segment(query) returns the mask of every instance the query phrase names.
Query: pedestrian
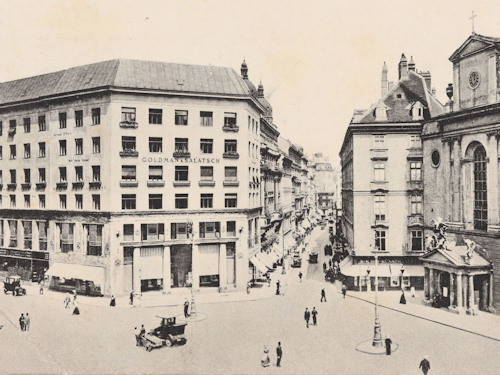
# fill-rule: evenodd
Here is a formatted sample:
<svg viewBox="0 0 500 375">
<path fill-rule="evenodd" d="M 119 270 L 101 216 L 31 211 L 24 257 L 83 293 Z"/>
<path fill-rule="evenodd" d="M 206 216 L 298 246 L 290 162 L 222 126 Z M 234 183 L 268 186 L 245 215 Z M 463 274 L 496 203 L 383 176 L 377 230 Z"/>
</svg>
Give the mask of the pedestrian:
<svg viewBox="0 0 500 375">
<path fill-rule="evenodd" d="M 21 331 L 24 331 L 25 329 L 25 320 L 24 315 L 22 312 L 21 315 L 19 319 L 19 322 Z"/>
<path fill-rule="evenodd" d="M 30 330 L 30 317 L 28 313 L 26 313 L 24 320 L 25 330 L 28 331 Z"/>
<path fill-rule="evenodd" d="M 111 307 L 115 307 L 116 305 L 116 301 L 114 295 L 112 295 L 111 298 L 110 305 Z"/>
<path fill-rule="evenodd" d="M 189 312 L 188 314 L 189 306 L 189 302 L 187 298 L 185 298 L 184 305 L 184 314 L 185 318 L 189 317 Z"/>
<path fill-rule="evenodd" d="M 69 292 L 67 292 L 64 300 L 65 308 L 69 308 L 70 307 L 69 305 L 71 301 L 70 295 Z"/>
<path fill-rule="evenodd" d="M 298 277 L 299 275 L 300 283 L 302 280 L 302 273 L 300 270 Z"/>
<path fill-rule="evenodd" d="M 44 294 L 44 280 L 42 279 L 40 279 L 39 284 L 39 294 L 42 295 Z"/>
<path fill-rule="evenodd" d="M 271 284 L 271 278 L 269 274 L 270 273 L 266 273 L 266 277 L 268 285 L 269 288 Z"/>
<path fill-rule="evenodd" d="M 406 304 L 406 300 L 403 288 L 402 290 L 402 293 L 400 299 L 400 304 Z"/>
<path fill-rule="evenodd" d="M 304 318 L 306 322 L 306 327 L 309 328 L 310 312 L 309 313 L 308 308 L 305 309 Z"/>
<path fill-rule="evenodd" d="M 428 372 L 431 366 L 427 356 L 426 354 L 420 363 L 419 368 L 420 369 L 422 369 L 423 374 L 426 375 Z"/>
<path fill-rule="evenodd" d="M 140 331 L 138 328 L 139 327 L 134 327 L 134 332 L 136 339 L 136 346 L 141 346 L 141 342 Z"/>
<path fill-rule="evenodd" d="M 323 271 L 326 272 L 326 268 L 327 268 L 325 261 L 323 264 Z"/>
<path fill-rule="evenodd" d="M 313 309 L 311 313 L 313 322 L 313 325 L 316 326 L 317 324 L 317 317 L 318 313 L 316 309 L 315 308 L 314 306 Z"/>
<path fill-rule="evenodd" d="M 263 355 L 261 359 L 261 363 L 262 367 L 268 367 L 270 364 L 269 351 L 267 347 L 268 346 L 264 346 L 264 348 Z"/>
<path fill-rule="evenodd" d="M 391 340 L 389 335 L 387 335 L 385 341 L 386 355 L 390 355 L 391 353 L 391 348 L 392 340 Z"/>
<path fill-rule="evenodd" d="M 130 300 L 129 304 L 132 305 L 133 305 L 134 294 L 132 293 L 134 293 L 133 289 L 130 293 L 129 300 L 130 298 Z"/>
<path fill-rule="evenodd" d="M 276 283 L 276 295 L 280 295 L 280 281 L 279 279 Z"/>
<path fill-rule="evenodd" d="M 323 302 L 323 299 L 326 303 L 327 302 L 326 297 L 325 291 L 324 287 L 321 291 L 321 298 L 320 302 Z"/>
<path fill-rule="evenodd" d="M 278 342 L 278 345 L 276 349 L 277 357 L 277 361 L 276 365 L 277 367 L 281 367 L 280 362 L 281 364 L 282 353 L 282 349 L 281 344 L 282 343 Z"/>
<path fill-rule="evenodd" d="M 346 292 L 347 288 L 346 290 L 346 286 L 344 283 L 342 286 L 342 292 L 344 300 L 345 298 Z"/>
<path fill-rule="evenodd" d="M 80 315 L 79 306 L 78 308 L 78 303 L 75 301 L 73 302 L 74 306 L 73 313 L 71 314 L 76 315 Z"/>
<path fill-rule="evenodd" d="M 73 301 L 76 301 L 77 296 L 77 292 L 75 288 L 73 291 Z"/>
<path fill-rule="evenodd" d="M 141 326 L 140 332 L 140 336 L 143 337 L 144 337 L 146 333 L 146 330 L 143 323 Z"/>
</svg>

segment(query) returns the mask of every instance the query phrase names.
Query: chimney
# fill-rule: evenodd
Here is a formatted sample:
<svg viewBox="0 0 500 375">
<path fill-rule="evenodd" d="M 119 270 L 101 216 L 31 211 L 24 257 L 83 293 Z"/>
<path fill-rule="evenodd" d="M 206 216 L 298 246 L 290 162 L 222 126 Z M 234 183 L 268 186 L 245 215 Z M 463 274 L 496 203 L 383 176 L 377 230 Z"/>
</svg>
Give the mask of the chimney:
<svg viewBox="0 0 500 375">
<path fill-rule="evenodd" d="M 430 92 L 432 90 L 431 83 L 431 74 L 428 70 L 427 72 L 421 72 L 419 73 L 424 79 L 426 83 L 427 88 Z"/>
<path fill-rule="evenodd" d="M 408 66 L 406 56 L 405 58 L 404 52 L 401 57 L 401 59 L 398 65 L 398 70 L 399 74 L 398 79 L 399 80 L 403 77 L 407 75 L 408 70 Z"/>
<path fill-rule="evenodd" d="M 409 63 L 408 66 L 408 71 L 412 71 L 415 72 L 416 70 L 415 63 L 413 59 L 413 57 L 412 55 Z"/>
<path fill-rule="evenodd" d="M 388 72 L 386 63 L 385 61 L 383 67 L 382 71 L 381 88 L 381 96 L 382 98 L 387 94 L 388 90 L 388 85 L 387 74 Z"/>
</svg>

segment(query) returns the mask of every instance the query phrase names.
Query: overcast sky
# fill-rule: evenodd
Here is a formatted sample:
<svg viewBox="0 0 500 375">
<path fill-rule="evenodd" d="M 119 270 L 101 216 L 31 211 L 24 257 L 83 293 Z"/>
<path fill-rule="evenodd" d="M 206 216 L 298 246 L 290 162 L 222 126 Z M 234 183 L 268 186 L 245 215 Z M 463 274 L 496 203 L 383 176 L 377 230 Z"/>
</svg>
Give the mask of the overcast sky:
<svg viewBox="0 0 500 375">
<path fill-rule="evenodd" d="M 366 108 L 380 97 L 380 81 L 383 62 L 387 62 L 390 80 L 396 80 L 397 64 L 403 51 L 408 57 L 413 56 L 418 70 L 430 70 L 439 101 L 446 102 L 445 87 L 452 80 L 452 64 L 447 60 L 471 33 L 471 11 L 476 11 L 475 28 L 478 34 L 500 37 L 500 1 L 442 1 L 394 1 L 390 0 L 342 1 L 255 1 L 144 1 L 0 1 L 0 32 L 1 38 L 0 81 L 6 81 L 115 58 L 123 58 L 232 67 L 238 71 L 244 57 L 248 64 L 250 78 L 256 85 L 262 80 L 266 94 L 274 109 L 274 121 L 283 136 L 304 147 L 305 153 L 323 152 L 336 164 L 345 131 L 355 108 Z"/>
</svg>

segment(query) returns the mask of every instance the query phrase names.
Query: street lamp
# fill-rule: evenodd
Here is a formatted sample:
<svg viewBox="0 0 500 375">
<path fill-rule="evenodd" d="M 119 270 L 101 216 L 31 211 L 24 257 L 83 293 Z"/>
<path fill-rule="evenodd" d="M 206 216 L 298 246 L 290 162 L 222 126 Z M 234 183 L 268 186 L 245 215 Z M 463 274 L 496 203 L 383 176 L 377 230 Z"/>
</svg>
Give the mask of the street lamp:
<svg viewBox="0 0 500 375">
<path fill-rule="evenodd" d="M 400 270 L 401 274 L 401 279 L 400 286 L 401 284 L 401 289 L 404 290 L 403 279 L 404 271 L 405 273 L 404 265 L 402 265 Z"/>
<path fill-rule="evenodd" d="M 194 273 L 192 269 L 191 274 L 191 295 L 190 312 L 190 316 L 196 316 L 196 308 L 194 294 L 194 279 L 193 275 Z M 187 222 L 187 232 L 191 237 L 191 244 L 192 258 L 194 255 L 194 238 L 193 221 L 189 220 Z"/>
<path fill-rule="evenodd" d="M 377 272 L 378 262 L 378 255 L 379 254 L 375 253 L 375 316 L 374 331 L 374 335 L 372 343 L 372 346 L 378 348 L 383 348 L 384 346 L 382 339 L 381 329 L 381 325 L 379 320 L 378 307 L 378 276 Z"/>
<path fill-rule="evenodd" d="M 367 278 L 366 282 L 367 286 L 367 291 L 371 292 L 371 282 L 369 277 L 371 270 L 369 266 L 367 268 Z"/>
</svg>

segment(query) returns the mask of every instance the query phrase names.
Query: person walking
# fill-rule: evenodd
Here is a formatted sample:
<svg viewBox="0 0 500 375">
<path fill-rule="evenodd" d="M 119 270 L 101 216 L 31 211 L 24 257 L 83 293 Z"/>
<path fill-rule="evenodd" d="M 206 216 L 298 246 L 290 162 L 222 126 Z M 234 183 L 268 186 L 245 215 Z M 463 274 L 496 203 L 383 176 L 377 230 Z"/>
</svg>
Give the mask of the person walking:
<svg viewBox="0 0 500 375">
<path fill-rule="evenodd" d="M 26 313 L 24 320 L 25 331 L 29 331 L 30 329 L 30 318 L 29 313 Z"/>
<path fill-rule="evenodd" d="M 324 287 L 321 291 L 321 298 L 320 302 L 323 302 L 324 299 L 324 302 L 327 302 L 326 297 L 325 290 Z"/>
<path fill-rule="evenodd" d="M 116 301 L 114 295 L 112 295 L 111 298 L 110 305 L 111 307 L 115 307 L 116 305 Z"/>
<path fill-rule="evenodd" d="M 264 348 L 263 355 L 261 359 L 261 363 L 262 367 L 268 367 L 270 364 L 269 351 L 267 347 L 268 346 L 264 346 Z"/>
<path fill-rule="evenodd" d="M 69 292 L 68 293 L 67 292 L 64 300 L 65 308 L 69 308 L 70 307 L 69 305 L 71 301 L 70 295 Z"/>
<path fill-rule="evenodd" d="M 25 320 L 24 315 L 22 312 L 21 315 L 19 319 L 19 322 L 21 331 L 24 331 L 25 329 Z"/>
<path fill-rule="evenodd" d="M 42 278 L 39 282 L 39 294 L 42 295 L 44 294 L 44 281 Z"/>
<path fill-rule="evenodd" d="M 342 286 L 342 294 L 344 299 L 345 299 L 346 293 L 346 286 L 344 283 Z"/>
<path fill-rule="evenodd" d="M 426 354 L 420 363 L 419 368 L 420 369 L 421 369 L 424 375 L 426 375 L 430 369 L 430 363 Z"/>
<path fill-rule="evenodd" d="M 304 318 L 306 322 L 306 327 L 309 328 L 310 313 L 308 309 L 308 308 L 305 309 Z"/>
<path fill-rule="evenodd" d="M 187 298 L 185 298 L 184 305 L 184 314 L 185 318 L 188 318 L 189 316 L 188 309 L 189 311 L 189 302 Z"/>
<path fill-rule="evenodd" d="M 136 340 L 136 346 L 141 346 L 140 329 L 139 331 L 138 327 L 134 327 L 134 332 Z"/>
<path fill-rule="evenodd" d="M 317 324 L 317 317 L 318 313 L 316 309 L 315 308 L 314 306 L 313 309 L 311 313 L 313 322 L 313 325 L 316 326 Z"/>
<path fill-rule="evenodd" d="M 133 305 L 134 293 L 133 289 L 130 293 L 129 300 L 129 304 L 132 305 Z"/>
<path fill-rule="evenodd" d="M 146 330 L 143 323 L 141 326 L 140 332 L 140 336 L 143 337 L 144 337 L 146 333 Z"/>
<path fill-rule="evenodd" d="M 78 306 L 78 302 L 75 301 L 73 302 L 74 306 L 73 313 L 71 314 L 76 315 L 80 315 L 79 307 Z"/>
<path fill-rule="evenodd" d="M 277 361 L 276 365 L 277 367 L 281 367 L 280 362 L 281 364 L 282 353 L 282 349 L 281 344 L 279 341 L 276 350 L 277 357 Z"/>
<path fill-rule="evenodd" d="M 400 299 L 400 304 L 406 304 L 406 300 L 403 288 L 402 290 L 402 293 Z"/>
<path fill-rule="evenodd" d="M 301 283 L 302 281 L 302 277 L 303 275 L 301 271 L 300 271 L 298 275 L 299 277 Z"/>
<path fill-rule="evenodd" d="M 280 281 L 279 279 L 276 283 L 276 295 L 280 295 Z"/>
<path fill-rule="evenodd" d="M 391 355 L 391 348 L 392 340 L 391 340 L 389 335 L 387 335 L 385 341 L 386 355 Z"/>
</svg>

